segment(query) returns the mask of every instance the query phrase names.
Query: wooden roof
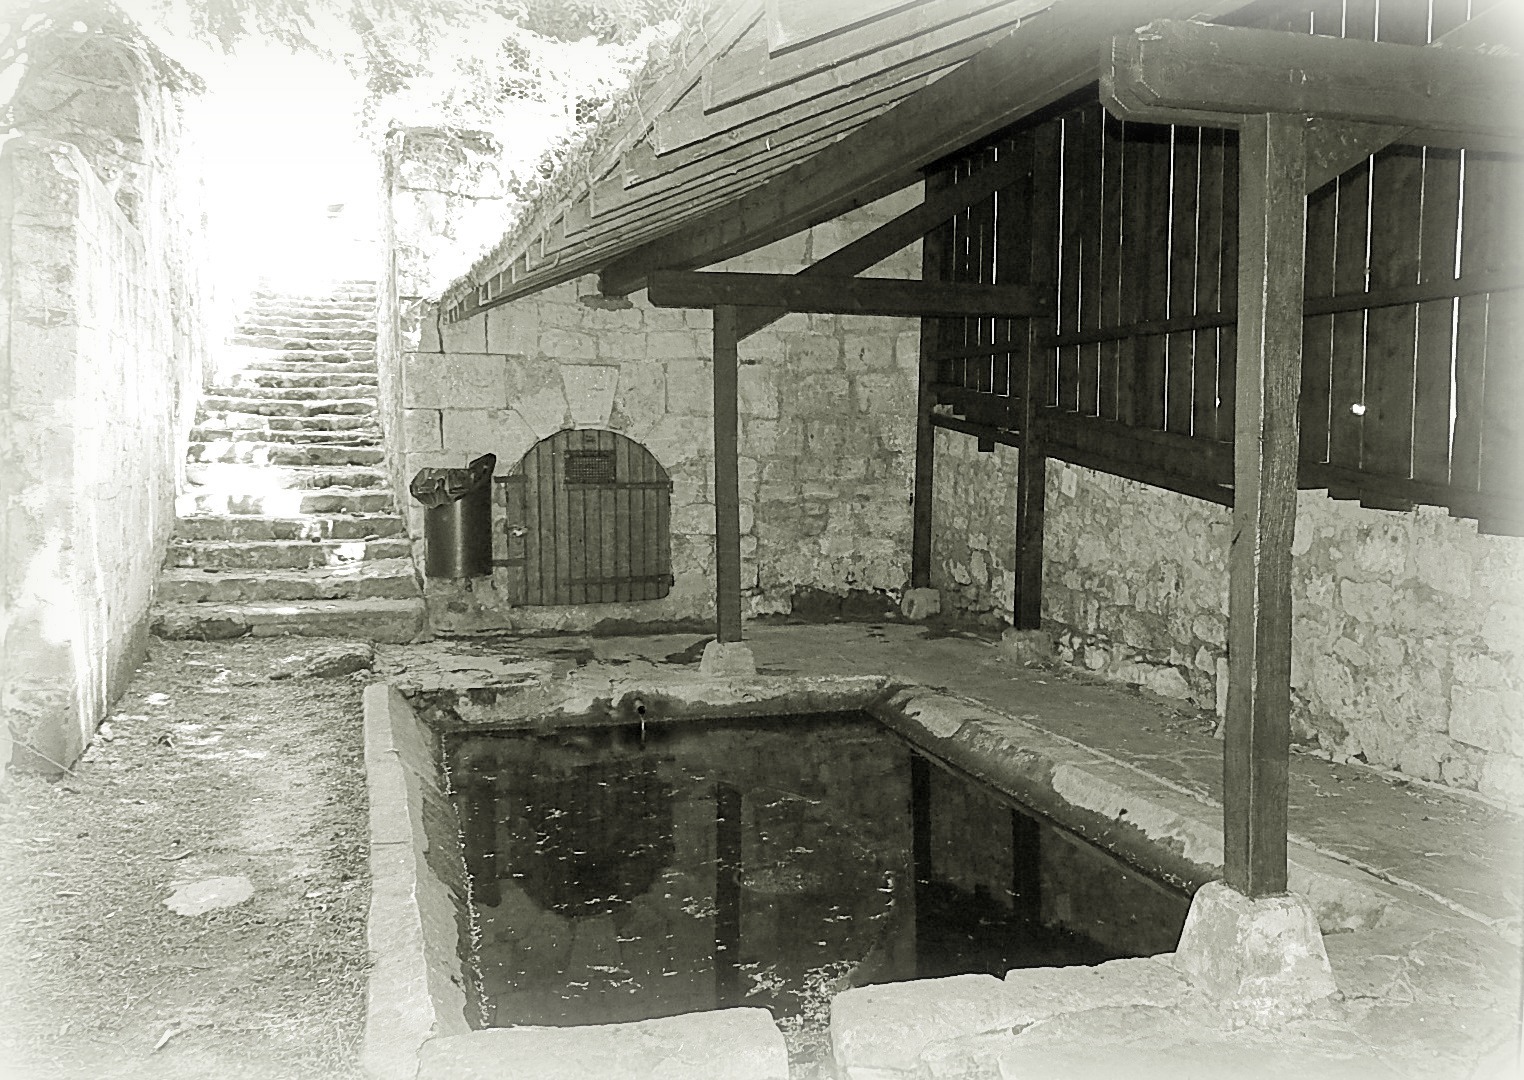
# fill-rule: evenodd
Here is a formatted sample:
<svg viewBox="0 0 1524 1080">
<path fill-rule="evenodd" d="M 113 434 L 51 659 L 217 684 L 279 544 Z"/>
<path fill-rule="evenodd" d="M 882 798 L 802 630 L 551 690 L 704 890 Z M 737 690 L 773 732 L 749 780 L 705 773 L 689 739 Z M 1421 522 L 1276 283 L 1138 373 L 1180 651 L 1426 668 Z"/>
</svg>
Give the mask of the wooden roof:
<svg viewBox="0 0 1524 1080">
<path fill-rule="evenodd" d="M 744 253 L 919 181 L 924 167 L 1097 80 L 1105 41 L 1153 19 L 1218 14 L 1245 6 L 1245 0 L 860 0 L 850 5 L 812 0 L 724 0 L 674 43 L 670 67 L 643 87 L 623 117 L 594 135 L 590 151 L 552 180 L 554 191 L 489 255 L 445 293 L 446 317 L 456 319 L 589 272 L 602 272 L 606 292 L 638 290 L 650 269 L 698 267 Z"/>
</svg>

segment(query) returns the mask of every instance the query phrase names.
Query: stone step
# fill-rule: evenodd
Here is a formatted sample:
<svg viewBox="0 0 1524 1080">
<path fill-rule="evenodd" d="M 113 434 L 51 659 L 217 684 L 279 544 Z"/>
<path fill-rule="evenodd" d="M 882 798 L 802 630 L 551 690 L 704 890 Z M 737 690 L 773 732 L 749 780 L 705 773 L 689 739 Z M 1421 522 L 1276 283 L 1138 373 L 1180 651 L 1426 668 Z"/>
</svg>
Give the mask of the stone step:
<svg viewBox="0 0 1524 1080">
<path fill-rule="evenodd" d="M 385 487 L 389 481 L 385 471 L 365 465 L 345 466 L 288 466 L 214 462 L 187 464 L 184 478 L 188 485 L 213 488 L 234 493 L 276 490 L 302 489 L 306 490 L 336 487 L 363 489 Z"/>
<path fill-rule="evenodd" d="M 379 429 L 370 430 L 360 429 L 329 431 L 278 430 L 256 427 L 238 427 L 204 423 L 192 429 L 189 437 L 193 441 L 206 443 L 247 441 L 251 442 L 372 447 L 382 446 Z"/>
<path fill-rule="evenodd" d="M 197 514 L 232 515 L 255 515 L 283 517 L 312 514 L 395 514 L 397 510 L 391 490 L 327 488 L 312 490 L 293 489 L 249 495 L 239 495 L 221 491 L 192 489 L 177 496 L 177 514 L 182 518 Z"/>
<path fill-rule="evenodd" d="M 402 559 L 410 556 L 411 544 L 405 536 L 372 540 L 250 541 L 170 541 L 165 566 L 183 568 L 269 570 L 352 566 L 365 561 L 384 559 Z"/>
<path fill-rule="evenodd" d="M 373 352 L 375 345 L 375 334 L 366 336 L 350 333 L 323 334 L 316 331 L 305 331 L 298 335 L 254 334 L 234 333 L 231 344 L 240 346 L 282 351 L 351 351 L 358 350 Z"/>
<path fill-rule="evenodd" d="M 335 303 L 353 303 L 374 302 L 377 295 L 377 290 L 374 283 L 339 284 L 317 291 L 292 291 L 261 287 L 254 290 L 249 296 L 256 303 L 299 304 L 325 305 Z"/>
<path fill-rule="evenodd" d="M 346 540 L 399 537 L 405 535 L 405 521 L 397 514 L 365 514 L 309 516 L 286 516 L 197 514 L 178 518 L 176 526 L 176 537 L 187 540 L 238 541 L 262 541 L 332 539 Z"/>
<path fill-rule="evenodd" d="M 217 463 L 292 466 L 352 466 L 377 465 L 383 462 L 386 453 L 378 446 L 316 445 L 309 446 L 298 443 L 277 443 L 228 439 L 189 443 L 187 451 L 187 460 L 192 463 Z"/>
<path fill-rule="evenodd" d="M 372 372 L 277 372 L 247 369 L 236 375 L 235 391 L 251 386 L 278 388 L 305 387 L 315 389 L 326 387 L 350 387 L 375 393 L 377 389 L 378 377 Z"/>
<path fill-rule="evenodd" d="M 205 396 L 216 399 L 231 398 L 246 400 L 255 399 L 265 401 L 320 401 L 325 400 L 376 401 L 377 386 L 351 383 L 326 386 L 289 386 L 285 385 L 263 386 L 215 386 L 207 388 Z"/>
<path fill-rule="evenodd" d="M 277 399 L 266 399 L 244 396 L 234 397 L 209 394 L 203 396 L 201 404 L 205 414 L 238 413 L 268 416 L 302 417 L 324 415 L 367 415 L 376 411 L 376 399 L 346 399 L 322 398 L 302 401 Z"/>
<path fill-rule="evenodd" d="M 354 336 L 363 336 L 376 330 L 375 321 L 363 313 L 334 312 L 326 309 L 307 312 L 281 312 L 259 311 L 247 313 L 237 322 L 239 333 L 307 336 L 306 331 L 310 329 L 325 331 L 341 330 L 354 332 Z"/>
<path fill-rule="evenodd" d="M 276 374 L 312 374 L 335 375 L 353 374 L 375 376 L 378 370 L 373 356 L 347 360 L 259 358 L 242 365 L 245 372 Z"/>
<path fill-rule="evenodd" d="M 162 573 L 157 596 L 161 603 L 241 603 L 253 601 L 284 601 L 418 597 L 420 592 L 411 558 L 373 560 L 336 568 L 326 567 L 301 570 L 278 570 L 253 572 L 215 571 L 193 568 L 171 568 Z"/>
<path fill-rule="evenodd" d="M 365 599 L 233 604 L 166 604 L 154 609 L 153 632 L 162 638 L 212 640 L 251 636 L 291 636 L 344 638 L 402 644 L 413 640 L 426 626 L 425 608 L 422 599 L 369 598 Z"/>
<path fill-rule="evenodd" d="M 258 430 L 296 432 L 330 432 L 339 431 L 362 432 L 379 439 L 379 429 L 373 416 L 355 415 L 322 415 L 297 417 L 230 412 L 198 416 L 197 428 L 202 430 L 234 432 L 249 432 Z"/>
</svg>

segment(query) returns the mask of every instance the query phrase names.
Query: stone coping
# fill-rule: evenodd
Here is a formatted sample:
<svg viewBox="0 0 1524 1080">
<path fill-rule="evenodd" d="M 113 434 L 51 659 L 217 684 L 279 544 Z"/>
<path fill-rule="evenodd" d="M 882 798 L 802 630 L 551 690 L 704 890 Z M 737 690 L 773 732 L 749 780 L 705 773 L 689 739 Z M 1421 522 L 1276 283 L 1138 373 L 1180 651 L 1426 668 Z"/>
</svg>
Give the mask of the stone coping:
<svg viewBox="0 0 1524 1080">
<path fill-rule="evenodd" d="M 573 725 L 660 723 L 854 710 L 868 712 L 948 769 L 986 783 L 1025 808 L 1187 895 L 1221 874 L 1221 821 L 1213 807 L 1125 762 L 948 691 L 899 684 L 885 676 L 717 678 L 642 662 L 552 670 L 536 663 L 514 666 L 494 682 L 473 686 L 375 684 L 365 690 L 366 755 L 371 799 L 373 898 L 369 934 L 375 967 L 371 976 L 363 1060 L 368 1076 L 389 1080 L 414 1077 L 419 1053 L 431 1039 L 497 1037 L 488 1031 L 471 1031 L 466 988 L 469 984 L 458 952 L 457 896 L 437 869 L 439 855 L 461 860 L 458 849 L 427 858 L 430 840 L 423 818 L 431 803 L 448 807 L 440 766 L 439 734 L 471 730 L 544 730 Z M 1401 890 L 1317 851 L 1292 847 L 1292 889 L 1309 898 L 1321 929 L 1327 935 L 1382 928 L 1400 934 L 1432 917 L 1452 922 L 1450 914 L 1417 893 Z M 1067 969 L 1039 969 L 1063 980 Z"/>
</svg>

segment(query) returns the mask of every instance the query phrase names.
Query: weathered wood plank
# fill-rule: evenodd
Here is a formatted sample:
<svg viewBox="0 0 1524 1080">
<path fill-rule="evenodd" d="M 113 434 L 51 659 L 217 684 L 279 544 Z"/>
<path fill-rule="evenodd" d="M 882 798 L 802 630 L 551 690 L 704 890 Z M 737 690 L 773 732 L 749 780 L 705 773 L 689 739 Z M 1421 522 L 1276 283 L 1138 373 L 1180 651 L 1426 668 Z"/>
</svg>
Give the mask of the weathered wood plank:
<svg viewBox="0 0 1524 1080">
<path fill-rule="evenodd" d="M 1195 310 L 1198 314 L 1218 311 L 1222 301 L 1221 281 L 1224 238 L 1224 141 L 1227 134 L 1220 129 L 1202 129 L 1199 168 Z M 1193 330 L 1193 381 L 1191 431 L 1206 440 L 1219 438 L 1217 393 L 1219 358 L 1219 331 L 1217 327 Z"/>
<path fill-rule="evenodd" d="M 1077 328 L 1093 328 L 1100 326 L 1101 240 L 1103 228 L 1101 213 L 1102 128 L 1105 112 L 1092 102 L 1074 114 L 1076 122 L 1075 137 L 1080 149 L 1078 186 L 1081 230 L 1079 238 L 1079 304 Z M 1098 415 L 1100 395 L 1100 345 L 1091 344 L 1078 347 L 1077 411 L 1085 415 Z"/>
<path fill-rule="evenodd" d="M 1086 154 L 1083 133 L 1085 109 L 1066 113 L 1058 122 L 1062 127 L 1061 188 L 1060 202 L 1058 299 L 1055 326 L 1058 333 L 1080 330 L 1080 272 L 1084 226 L 1082 184 Z M 1079 346 L 1059 347 L 1057 354 L 1056 401 L 1059 409 L 1072 412 L 1079 410 Z"/>
<path fill-rule="evenodd" d="M 1368 471 L 1403 477 L 1411 476 L 1413 402 L 1415 367 L 1416 306 L 1374 308 L 1366 315 L 1366 412 L 1362 434 L 1362 463 Z M 1420 265 L 1420 216 L 1423 174 L 1422 150 L 1412 147 L 1389 147 L 1373 158 L 1371 188 L 1370 286 L 1373 290 L 1418 284 Z"/>
<path fill-rule="evenodd" d="M 1333 317 L 1325 315 L 1308 315 L 1304 306 L 1302 379 L 1300 413 L 1300 455 L 1303 460 L 1326 461 L 1328 453 L 1330 392 L 1332 372 Z M 1306 292 L 1309 298 L 1331 297 L 1334 290 L 1334 252 L 1338 202 L 1338 187 L 1331 183 L 1308 196 L 1308 226 L 1305 261 Z"/>
<path fill-rule="evenodd" d="M 730 306 L 719 306 L 714 309 L 713 356 L 716 580 L 716 637 L 722 644 L 742 640 L 738 466 L 738 431 L 736 310 Z"/>
<path fill-rule="evenodd" d="M 1129 128 L 1138 142 L 1139 173 L 1136 178 L 1141 190 L 1144 210 L 1135 238 L 1141 249 L 1139 260 L 1142 275 L 1129 282 L 1130 287 L 1140 292 L 1144 318 L 1168 318 L 1169 284 L 1170 127 L 1142 124 Z M 1136 338 L 1138 366 L 1135 376 L 1135 424 L 1162 431 L 1165 423 L 1166 343 L 1165 337 L 1149 335 Z"/>
<path fill-rule="evenodd" d="M 915 317 L 963 317 L 1026 316 L 1038 313 L 1045 305 L 1025 287 L 1009 285 L 952 284 L 888 278 L 828 278 L 820 276 L 717 272 L 661 271 L 652 272 L 647 296 L 658 307 L 688 307 L 743 306 L 778 307 L 797 312 Z"/>
<path fill-rule="evenodd" d="M 1365 312 L 1355 311 L 1333 317 L 1328 462 L 1355 469 L 1361 466 L 1365 404 Z M 1335 293 L 1363 291 L 1367 280 L 1371 169 L 1368 161 L 1344 174 L 1338 181 L 1337 214 L 1333 275 Z"/>
<path fill-rule="evenodd" d="M 1176 126 L 1172 134 L 1169 253 L 1168 314 L 1172 317 L 1196 313 L 1195 302 L 1198 249 L 1198 186 L 1200 178 L 1201 128 Z M 1181 332 L 1166 338 L 1166 371 L 1165 430 L 1190 435 L 1193 423 L 1195 362 L 1194 353 L 1195 333 Z"/>
<path fill-rule="evenodd" d="M 1098 326 L 1112 326 L 1121 322 L 1123 315 L 1121 275 L 1122 271 L 1123 143 L 1121 121 L 1103 111 L 1101 220 L 1102 232 L 1101 239 Z M 1100 343 L 1099 364 L 1098 414 L 1107 419 L 1117 419 L 1121 367 L 1122 345 L 1116 339 Z"/>
<path fill-rule="evenodd" d="M 1297 418 L 1304 281 L 1302 256 L 1306 225 L 1304 125 L 1300 117 L 1248 117 L 1242 129 L 1239 344 L 1234 462 L 1234 530 L 1230 549 L 1229 682 L 1224 745 L 1224 881 L 1239 892 L 1256 898 L 1286 891 L 1287 786 L 1290 732 L 1291 550 L 1296 508 Z"/>
</svg>

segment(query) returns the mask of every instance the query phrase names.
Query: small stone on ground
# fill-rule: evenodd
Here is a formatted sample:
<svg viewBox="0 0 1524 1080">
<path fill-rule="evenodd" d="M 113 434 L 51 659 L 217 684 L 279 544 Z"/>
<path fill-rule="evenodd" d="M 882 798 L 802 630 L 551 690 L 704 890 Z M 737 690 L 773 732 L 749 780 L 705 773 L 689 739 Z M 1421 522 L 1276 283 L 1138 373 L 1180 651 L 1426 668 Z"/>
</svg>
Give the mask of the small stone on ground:
<svg viewBox="0 0 1524 1080">
<path fill-rule="evenodd" d="M 235 906 L 249 899 L 253 894 L 253 884 L 247 876 L 241 876 L 211 878 L 180 886 L 164 903 L 179 915 L 192 916 L 203 914 L 208 911 Z"/>
</svg>

